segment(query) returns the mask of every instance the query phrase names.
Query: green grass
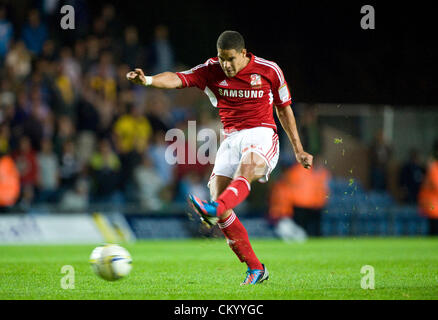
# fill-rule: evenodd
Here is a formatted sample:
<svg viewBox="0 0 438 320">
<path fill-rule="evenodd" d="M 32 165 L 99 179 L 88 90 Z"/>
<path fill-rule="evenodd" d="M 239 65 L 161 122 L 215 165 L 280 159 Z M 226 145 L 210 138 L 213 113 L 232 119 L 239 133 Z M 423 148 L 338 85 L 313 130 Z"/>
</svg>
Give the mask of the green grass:
<svg viewBox="0 0 438 320">
<path fill-rule="evenodd" d="M 127 278 L 114 282 L 107 282 L 94 275 L 87 261 L 94 245 L 15 246 L 0 246 L 0 299 L 196 299 L 259 299 L 263 300 L 276 299 L 284 300 L 295 299 L 438 299 L 438 238 L 331 238 L 326 239 L 313 239 L 303 244 L 289 244 L 276 240 L 253 240 L 253 246 L 257 254 L 268 267 L 271 277 L 269 281 L 257 286 L 240 287 L 239 284 L 243 279 L 246 266 L 238 261 L 223 239 L 207 239 L 176 241 L 145 241 L 124 245 L 130 252 L 133 258 L 133 270 Z M 365 290 L 361 288 L 361 267 L 369 264 L 375 268 L 375 290 Z M 75 271 L 75 288 L 71 290 L 61 289 L 62 265 L 72 265 Z"/>
</svg>

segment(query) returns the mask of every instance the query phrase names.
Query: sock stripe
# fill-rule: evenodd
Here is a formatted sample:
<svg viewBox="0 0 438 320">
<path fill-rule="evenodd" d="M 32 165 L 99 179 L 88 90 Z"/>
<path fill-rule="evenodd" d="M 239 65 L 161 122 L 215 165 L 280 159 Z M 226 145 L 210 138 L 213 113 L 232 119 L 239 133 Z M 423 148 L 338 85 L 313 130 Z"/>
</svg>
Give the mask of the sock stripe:
<svg viewBox="0 0 438 320">
<path fill-rule="evenodd" d="M 242 176 L 240 176 L 234 180 L 240 180 L 245 182 L 247 186 L 249 191 L 251 190 L 250 184 L 246 178 Z"/>
<path fill-rule="evenodd" d="M 221 223 L 218 222 L 218 225 L 220 229 L 223 229 L 228 227 L 229 226 L 235 221 L 236 217 L 235 213 L 233 211 L 230 216 L 229 216 L 225 222 Z"/>
</svg>

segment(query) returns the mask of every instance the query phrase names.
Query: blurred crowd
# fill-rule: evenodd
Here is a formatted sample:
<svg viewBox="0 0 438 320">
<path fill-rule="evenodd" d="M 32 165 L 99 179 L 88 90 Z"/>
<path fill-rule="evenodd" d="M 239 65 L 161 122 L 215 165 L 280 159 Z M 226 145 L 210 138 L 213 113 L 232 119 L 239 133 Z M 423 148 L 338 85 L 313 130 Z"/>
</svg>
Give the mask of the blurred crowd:
<svg viewBox="0 0 438 320">
<path fill-rule="evenodd" d="M 177 71 L 189 69 L 177 61 L 169 37 L 170 30 L 164 25 L 158 25 L 147 34 L 140 35 L 136 27 L 120 20 L 111 4 L 103 6 L 98 14 L 92 16 L 84 0 L 73 1 L 77 19 L 75 30 L 65 31 L 59 25 L 59 9 L 61 1 L 36 1 L 43 6 L 27 9 L 12 5 L 0 7 L 0 156 L 7 155 L 11 158 L 0 162 L 0 171 L 11 172 L 11 164 L 15 163 L 20 182 L 17 209 L 28 210 L 39 204 L 55 204 L 60 210 L 85 210 L 94 204 L 110 206 L 132 204 L 137 208 L 148 210 L 167 210 L 176 204 L 185 204 L 186 193 L 195 193 L 201 198 L 208 198 L 207 181 L 213 165 L 196 163 L 172 165 L 164 160 L 167 148 L 172 141 L 166 141 L 165 136 L 169 129 L 178 128 L 187 133 L 189 120 L 196 120 L 197 132 L 204 128 L 213 128 L 218 132 L 221 126 L 218 118 L 201 91 L 194 89 L 165 91 L 133 85 L 126 80 L 126 73 L 136 67 L 141 67 L 148 75 L 170 70 Z M 418 151 L 414 149 L 393 180 L 389 171 L 392 148 L 384 139 L 382 132 L 378 132 L 369 150 L 369 187 L 374 190 L 391 191 L 391 185 L 397 185 L 397 201 L 412 204 L 417 203 L 421 188 L 425 184 L 434 186 L 436 177 L 431 178 L 426 163 L 420 160 Z M 311 175 L 291 166 L 288 170 L 279 170 L 283 177 L 273 176 L 269 184 L 272 217 L 292 216 L 293 202 L 302 201 L 301 207 L 312 212 L 311 216 L 320 220 L 320 214 L 327 201 L 327 189 L 330 173 L 320 162 Z M 316 112 L 297 114 L 300 135 L 307 151 L 319 158 L 323 144 L 322 133 Z M 283 130 L 279 130 L 282 148 L 279 166 L 290 165 L 294 160 Z M 298 196 L 281 196 L 283 190 L 292 195 L 290 188 L 319 190 L 308 199 L 303 198 L 300 191 L 295 192 Z M 304 225 L 315 226 L 315 219 L 308 219 L 309 213 L 295 209 L 295 217 Z M 18 186 L 3 188 L 0 182 L 0 194 L 11 200 Z M 265 205 L 268 201 L 266 187 L 255 197 Z M 427 202 L 428 214 L 435 217 L 437 205 Z M 309 227 L 315 229 L 310 235 L 320 234 L 319 228 Z M 186 139 L 185 152 L 186 160 L 189 146 Z M 291 188 L 290 176 L 295 184 Z"/>
<path fill-rule="evenodd" d="M 81 210 L 96 202 L 109 205 L 135 203 L 146 209 L 159 210 L 172 203 L 185 200 L 183 194 L 192 189 L 201 189 L 205 192 L 205 180 L 209 173 L 209 166 L 200 164 L 171 166 L 163 160 L 166 148 L 165 134 L 170 127 L 186 130 L 188 120 L 198 120 L 197 125 L 208 125 L 212 118 L 208 112 L 212 108 L 202 108 L 203 112 L 197 112 L 197 105 L 203 102 L 201 93 L 191 90 L 162 91 L 133 85 L 126 80 L 126 73 L 136 67 L 142 67 L 148 75 L 168 70 L 188 69 L 175 61 L 172 45 L 168 39 L 169 31 L 165 25 L 159 25 L 143 38 L 152 39 L 148 44 L 141 41 L 137 28 L 120 22 L 112 5 L 105 5 L 98 16 L 88 19 L 93 23 L 83 24 L 76 21 L 77 30 L 65 32 L 53 20 L 59 8 L 46 11 L 39 8 L 28 10 L 24 21 L 20 21 L 6 6 L 0 6 L 0 153 L 10 155 L 15 162 L 20 176 L 21 188 L 18 206 L 25 209 L 39 203 L 56 203 L 64 210 Z M 79 20 L 87 16 L 86 6 L 81 7 L 79 1 L 75 8 Z"/>
</svg>

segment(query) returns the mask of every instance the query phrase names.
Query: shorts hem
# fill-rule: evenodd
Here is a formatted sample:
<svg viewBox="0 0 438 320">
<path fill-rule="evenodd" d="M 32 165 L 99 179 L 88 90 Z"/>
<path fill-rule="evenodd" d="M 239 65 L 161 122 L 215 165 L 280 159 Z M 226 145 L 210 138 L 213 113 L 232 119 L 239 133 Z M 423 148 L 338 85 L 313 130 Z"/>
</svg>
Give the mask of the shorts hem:
<svg viewBox="0 0 438 320">
<path fill-rule="evenodd" d="M 207 184 L 207 187 L 210 188 L 210 185 L 212 178 L 219 175 L 219 176 L 223 176 L 227 177 L 231 179 L 233 179 L 233 177 L 231 177 L 228 175 L 216 172 L 212 172 L 211 176 Z"/>
</svg>

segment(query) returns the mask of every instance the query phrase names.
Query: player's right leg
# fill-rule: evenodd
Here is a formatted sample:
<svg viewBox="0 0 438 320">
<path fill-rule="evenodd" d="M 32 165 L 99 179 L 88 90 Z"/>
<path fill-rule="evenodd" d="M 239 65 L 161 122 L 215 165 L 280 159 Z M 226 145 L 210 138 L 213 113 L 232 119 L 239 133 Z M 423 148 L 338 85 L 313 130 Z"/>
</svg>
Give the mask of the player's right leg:
<svg viewBox="0 0 438 320">
<path fill-rule="evenodd" d="M 197 210 L 204 220 L 213 221 L 215 216 L 222 218 L 223 213 L 235 207 L 244 201 L 250 193 L 251 187 L 250 185 L 253 180 L 258 180 L 262 179 L 266 182 L 270 173 L 275 166 L 278 159 L 278 137 L 273 129 L 261 127 L 256 127 L 237 133 L 234 138 L 228 142 L 228 151 L 221 150 L 223 145 L 219 148 L 216 160 L 214 172 L 219 172 L 228 177 L 234 177 L 233 181 L 229 184 L 222 194 L 218 196 L 216 201 L 212 200 L 208 201 L 200 199 L 192 195 L 188 196 L 193 207 Z M 222 156 L 226 154 L 238 158 L 238 166 L 224 166 L 225 162 L 217 160 L 223 160 Z M 235 168 L 230 175 L 230 168 Z"/>
<path fill-rule="evenodd" d="M 189 203 L 200 217 L 202 221 L 207 227 L 211 227 L 217 224 L 220 219 L 214 212 L 209 212 L 209 206 L 212 206 L 211 202 L 205 201 L 198 198 L 194 195 L 189 195 Z M 213 173 L 207 186 L 210 188 L 211 201 L 215 201 L 217 198 L 226 188 L 232 180 L 232 179 L 226 176 L 220 175 L 216 175 Z M 222 220 L 229 217 L 233 211 L 231 210 L 225 211 L 222 217 Z M 216 208 L 211 208 L 214 210 Z"/>
<path fill-rule="evenodd" d="M 214 175 L 209 182 L 209 186 L 211 199 L 213 201 L 215 201 L 220 194 L 226 189 L 231 182 L 233 180 L 229 177 L 220 175 Z M 226 220 L 233 212 L 233 210 L 231 209 L 225 212 L 222 217 L 222 220 Z"/>
</svg>

